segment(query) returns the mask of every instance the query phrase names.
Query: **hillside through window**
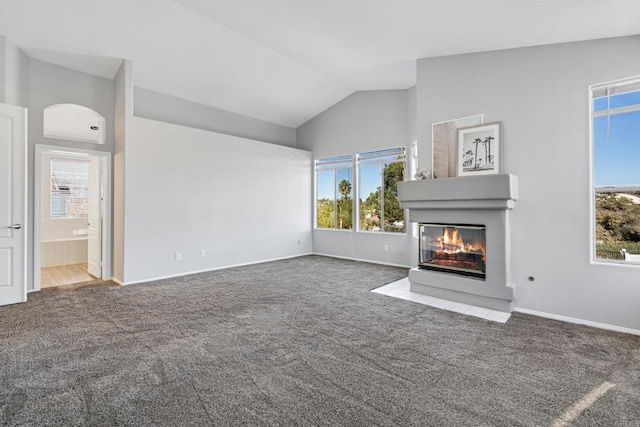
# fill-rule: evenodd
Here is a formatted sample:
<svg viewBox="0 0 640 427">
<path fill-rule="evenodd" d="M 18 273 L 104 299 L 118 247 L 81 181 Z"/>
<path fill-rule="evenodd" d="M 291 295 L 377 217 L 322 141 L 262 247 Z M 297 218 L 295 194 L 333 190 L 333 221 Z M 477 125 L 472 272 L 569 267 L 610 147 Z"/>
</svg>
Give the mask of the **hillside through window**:
<svg viewBox="0 0 640 427">
<path fill-rule="evenodd" d="M 640 263 L 640 83 L 640 79 L 631 79 L 592 87 L 592 128 L 594 193 L 595 207 L 595 259 L 622 262 Z"/>
</svg>

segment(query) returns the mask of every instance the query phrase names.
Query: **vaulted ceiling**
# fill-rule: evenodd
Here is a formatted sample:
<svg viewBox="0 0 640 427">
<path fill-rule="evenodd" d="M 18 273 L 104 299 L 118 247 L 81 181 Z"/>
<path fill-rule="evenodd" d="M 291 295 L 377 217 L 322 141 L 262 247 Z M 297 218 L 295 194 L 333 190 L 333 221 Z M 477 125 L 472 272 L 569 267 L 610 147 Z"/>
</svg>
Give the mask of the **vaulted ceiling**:
<svg viewBox="0 0 640 427">
<path fill-rule="evenodd" d="M 122 57 L 133 60 L 135 85 L 230 111 L 291 127 L 297 127 L 348 95 L 358 90 L 405 89 L 415 85 L 415 63 L 418 58 L 582 40 L 640 34 L 640 0 L 258 0 L 0 0 L 0 32 L 32 57 L 112 79 Z"/>
</svg>

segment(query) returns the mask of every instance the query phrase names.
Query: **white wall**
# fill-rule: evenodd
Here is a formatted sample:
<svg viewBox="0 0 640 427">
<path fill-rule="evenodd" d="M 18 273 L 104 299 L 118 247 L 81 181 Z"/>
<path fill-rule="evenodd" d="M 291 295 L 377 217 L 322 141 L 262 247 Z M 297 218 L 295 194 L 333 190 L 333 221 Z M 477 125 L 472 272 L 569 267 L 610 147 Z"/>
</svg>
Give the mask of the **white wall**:
<svg viewBox="0 0 640 427">
<path fill-rule="evenodd" d="M 408 140 L 411 142 L 415 142 L 417 139 L 417 90 L 416 86 L 415 86 L 407 90 L 408 111 L 407 115 L 408 125 Z"/>
<path fill-rule="evenodd" d="M 67 147 L 105 151 L 113 152 L 113 138 L 114 94 L 113 81 L 30 58 L 29 62 L 30 78 L 29 129 L 30 133 L 29 137 L 31 144 L 38 144 L 59 145 Z M 95 111 L 106 120 L 106 132 L 105 143 L 102 145 L 45 138 L 43 134 L 43 112 L 46 107 L 60 103 L 67 103 L 85 106 Z"/>
<path fill-rule="evenodd" d="M 28 107 L 29 97 L 29 57 L 21 50 L 9 40 L 5 37 L 0 35 L 0 102 L 23 107 Z"/>
<path fill-rule="evenodd" d="M 0 35 L 0 103 L 7 103 L 5 94 L 6 90 L 6 49 L 7 41 L 6 37 Z"/>
<path fill-rule="evenodd" d="M 333 156 L 405 146 L 408 154 L 413 134 L 410 130 L 409 112 L 412 99 L 408 90 L 392 90 L 388 91 L 370 91 L 356 92 L 303 125 L 297 129 L 298 147 L 312 151 L 315 159 Z M 408 266 L 412 261 L 412 239 L 409 235 L 389 233 L 380 233 L 314 229 L 313 234 L 313 252 L 368 261 Z M 388 245 L 389 251 L 384 253 L 383 246 Z M 311 218 L 312 225 L 316 222 Z"/>
<path fill-rule="evenodd" d="M 114 145 L 113 168 L 113 234 L 112 238 L 113 246 L 113 278 L 121 283 L 124 283 L 125 235 L 125 151 L 129 120 L 133 117 L 133 66 L 131 61 L 125 59 L 113 79 L 114 101 Z"/>
<path fill-rule="evenodd" d="M 640 330 L 640 267 L 590 264 L 590 200 L 589 85 L 610 81 L 640 74 L 640 36 L 630 37 L 425 59 L 419 60 L 417 92 L 418 132 L 421 166 L 431 163 L 431 123 L 484 112 L 486 122 L 503 121 L 502 151 L 504 171 L 518 176 L 520 197 L 512 214 L 512 244 L 513 277 L 517 287 L 516 307 Z M 535 282 L 528 282 L 528 276 L 535 276 Z"/>
<path fill-rule="evenodd" d="M 24 107 L 28 107 L 29 99 L 29 57 L 20 49 L 8 40 L 6 40 L 5 47 L 5 56 L 6 60 L 5 73 L 5 103 Z"/>
<path fill-rule="evenodd" d="M 125 237 L 124 282 L 129 283 L 149 280 L 154 278 L 311 253 L 311 152 L 172 124 L 134 117 L 128 123 L 125 170 Z M 175 261 L 175 252 L 182 252 L 182 261 Z M 206 250 L 206 257 L 200 257 L 200 250 Z"/>
<path fill-rule="evenodd" d="M 240 137 L 268 142 L 292 147 L 296 147 L 296 130 L 292 128 L 230 112 L 172 96 L 141 88 L 135 86 L 134 91 L 135 102 L 134 107 L 134 115 L 140 117 L 197 128 Z"/>
</svg>

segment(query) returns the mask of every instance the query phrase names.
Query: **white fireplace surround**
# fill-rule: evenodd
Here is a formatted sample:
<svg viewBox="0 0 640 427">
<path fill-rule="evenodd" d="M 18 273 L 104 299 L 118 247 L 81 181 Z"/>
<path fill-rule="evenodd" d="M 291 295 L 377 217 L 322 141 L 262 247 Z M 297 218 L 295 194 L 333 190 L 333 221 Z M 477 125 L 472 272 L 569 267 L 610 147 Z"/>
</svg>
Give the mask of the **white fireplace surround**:
<svg viewBox="0 0 640 427">
<path fill-rule="evenodd" d="M 436 271 L 414 268 L 409 271 L 410 291 L 445 299 L 507 312 L 513 311 L 516 295 L 515 286 L 511 278 L 511 250 L 509 212 L 513 209 L 518 196 L 517 176 L 502 174 L 412 181 L 398 183 L 398 197 L 403 208 L 409 209 L 409 221 L 420 223 L 459 224 L 474 224 L 486 226 L 486 279 L 481 279 Z"/>
</svg>

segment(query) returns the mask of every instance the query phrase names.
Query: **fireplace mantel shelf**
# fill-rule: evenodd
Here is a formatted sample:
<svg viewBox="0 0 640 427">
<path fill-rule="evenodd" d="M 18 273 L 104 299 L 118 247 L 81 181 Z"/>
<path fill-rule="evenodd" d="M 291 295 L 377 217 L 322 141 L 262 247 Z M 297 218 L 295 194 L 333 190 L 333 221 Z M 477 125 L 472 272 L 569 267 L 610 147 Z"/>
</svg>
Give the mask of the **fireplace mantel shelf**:
<svg viewBox="0 0 640 427">
<path fill-rule="evenodd" d="M 431 210 L 454 209 L 460 209 L 464 210 L 471 209 L 509 210 L 514 208 L 514 203 L 518 198 L 518 181 L 516 176 L 509 174 L 502 174 L 498 175 L 482 175 L 478 176 L 420 180 L 402 182 L 398 183 L 398 197 L 404 209 L 427 209 Z"/>
</svg>

